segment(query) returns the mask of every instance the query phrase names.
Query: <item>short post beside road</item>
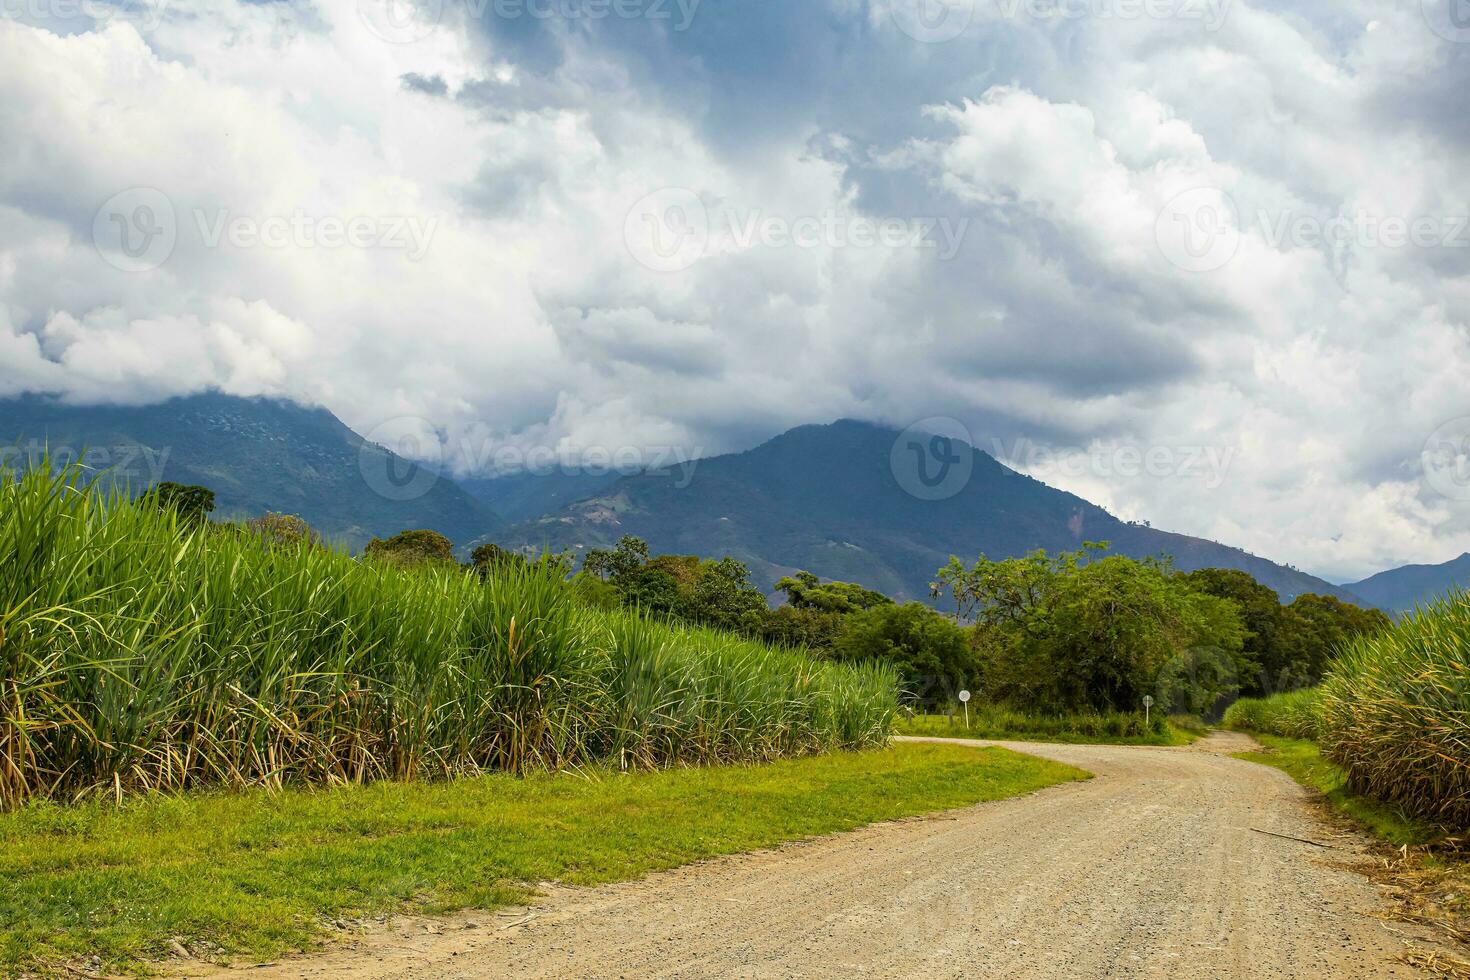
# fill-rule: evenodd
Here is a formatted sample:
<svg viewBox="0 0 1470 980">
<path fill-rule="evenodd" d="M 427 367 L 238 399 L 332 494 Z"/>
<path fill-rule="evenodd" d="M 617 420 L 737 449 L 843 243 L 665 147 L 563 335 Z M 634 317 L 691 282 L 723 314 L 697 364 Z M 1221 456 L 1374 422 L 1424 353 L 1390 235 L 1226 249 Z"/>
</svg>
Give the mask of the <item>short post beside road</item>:
<svg viewBox="0 0 1470 980">
<path fill-rule="evenodd" d="M 962 690 L 959 694 L 959 699 L 962 703 L 964 707 L 965 719 L 965 725 L 967 732 L 970 726 L 968 716 L 968 704 L 971 698 L 971 693 L 967 690 Z"/>
</svg>

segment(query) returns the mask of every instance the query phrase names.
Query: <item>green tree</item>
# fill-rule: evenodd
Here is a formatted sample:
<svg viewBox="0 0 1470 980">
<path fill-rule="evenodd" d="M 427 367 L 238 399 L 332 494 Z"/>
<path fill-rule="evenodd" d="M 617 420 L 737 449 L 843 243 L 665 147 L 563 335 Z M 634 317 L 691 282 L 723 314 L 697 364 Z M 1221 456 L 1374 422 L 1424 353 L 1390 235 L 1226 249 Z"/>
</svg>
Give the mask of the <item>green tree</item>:
<svg viewBox="0 0 1470 980">
<path fill-rule="evenodd" d="M 402 567 L 415 567 L 437 564 L 454 564 L 453 545 L 443 534 L 429 530 L 413 530 L 403 532 L 386 540 L 374 538 L 367 546 L 364 553 L 367 558 L 387 562 Z"/>
<path fill-rule="evenodd" d="M 1295 644 L 1297 658 L 1294 664 L 1305 687 L 1321 682 L 1330 663 L 1350 640 L 1360 635 L 1372 634 L 1391 628 L 1392 620 L 1380 610 L 1362 608 L 1331 596 L 1306 594 L 1299 596 L 1286 610 L 1295 618 L 1300 640 Z"/>
<path fill-rule="evenodd" d="M 1316 684 L 1321 680 L 1332 657 L 1345 641 L 1358 634 L 1381 630 L 1391 624 L 1387 616 L 1378 610 L 1364 609 L 1332 597 L 1308 594 L 1298 597 L 1290 606 L 1282 606 L 1277 593 L 1258 582 L 1246 572 L 1233 569 L 1203 569 L 1183 576 L 1194 588 L 1236 604 L 1246 631 L 1241 677 L 1241 693 L 1250 696 L 1262 696 Z"/>
<path fill-rule="evenodd" d="M 846 616 L 842 630 L 833 645 L 833 658 L 844 662 L 883 660 L 898 665 L 905 687 L 923 702 L 932 703 L 940 698 L 939 691 L 956 691 L 978 680 L 979 664 L 965 631 L 959 624 L 920 603 L 900 605 L 888 603 Z"/>
<path fill-rule="evenodd" d="M 645 541 L 633 536 L 623 536 L 614 550 L 595 549 L 588 552 L 583 561 L 583 571 L 605 581 L 615 580 L 622 576 L 628 575 L 642 567 L 649 559 L 649 550 Z"/>
<path fill-rule="evenodd" d="M 798 608 L 788 604 L 760 614 L 755 632 L 760 639 L 772 645 L 790 647 L 803 647 L 815 652 L 829 651 L 844 628 L 846 617 L 842 614 L 819 609 Z"/>
<path fill-rule="evenodd" d="M 471 554 L 470 569 L 474 571 L 483 579 L 498 571 L 528 565 L 527 559 L 521 554 L 505 549 L 494 543 L 485 543 L 475 548 Z"/>
<path fill-rule="evenodd" d="M 843 614 L 867 610 L 879 605 L 892 604 L 892 599 L 881 593 L 856 584 L 836 581 L 824 583 L 815 575 L 809 572 L 802 571 L 776 582 L 776 590 L 786 594 L 789 606 L 798 609 L 811 609 Z"/>
<path fill-rule="evenodd" d="M 1189 692 L 1194 703 L 1227 695 L 1239 673 L 1244 632 L 1235 604 L 1197 591 L 1164 562 L 1103 555 L 1107 545 L 1090 543 L 1078 552 L 1050 556 L 1043 552 L 999 562 L 983 558 L 968 568 L 956 559 L 940 571 L 934 591 L 949 590 L 961 612 L 975 621 L 974 646 L 984 670 L 986 696 L 1025 708 L 1055 711 L 1135 709 L 1146 695 L 1179 693 L 1186 680 L 1205 689 Z M 1220 677 L 1190 668 L 1201 649 L 1220 652 L 1211 662 L 1221 665 Z M 1160 681 L 1171 668 L 1177 676 L 1161 689 Z"/>
<path fill-rule="evenodd" d="M 245 522 L 244 529 L 274 546 L 304 546 L 318 548 L 322 547 L 321 536 L 303 519 L 298 516 L 271 512 Z"/>
<path fill-rule="evenodd" d="M 174 511 L 181 520 L 190 523 L 203 522 L 215 508 L 215 495 L 213 491 L 203 486 L 164 482 L 158 484 L 144 494 L 143 499 L 160 508 Z"/>
<path fill-rule="evenodd" d="M 760 617 L 769 608 L 764 594 L 751 584 L 749 568 L 730 556 L 716 561 L 702 562 L 697 580 L 683 591 L 676 611 L 682 618 L 723 629 L 753 632 L 759 628 Z"/>
</svg>

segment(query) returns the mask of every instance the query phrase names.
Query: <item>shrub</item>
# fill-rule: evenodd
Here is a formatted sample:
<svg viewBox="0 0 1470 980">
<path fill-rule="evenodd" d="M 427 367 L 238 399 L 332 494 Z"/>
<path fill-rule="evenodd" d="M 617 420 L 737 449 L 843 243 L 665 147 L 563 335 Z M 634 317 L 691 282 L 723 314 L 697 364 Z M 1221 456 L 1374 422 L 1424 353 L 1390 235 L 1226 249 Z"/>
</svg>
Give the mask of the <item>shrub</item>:
<svg viewBox="0 0 1470 980">
<path fill-rule="evenodd" d="M 1319 689 L 1312 688 L 1277 695 L 1267 698 L 1244 698 L 1234 703 L 1225 713 L 1223 722 L 1226 727 L 1234 730 L 1269 734 L 1283 737 L 1313 740 L 1317 738 L 1321 729 L 1321 693 Z"/>
</svg>

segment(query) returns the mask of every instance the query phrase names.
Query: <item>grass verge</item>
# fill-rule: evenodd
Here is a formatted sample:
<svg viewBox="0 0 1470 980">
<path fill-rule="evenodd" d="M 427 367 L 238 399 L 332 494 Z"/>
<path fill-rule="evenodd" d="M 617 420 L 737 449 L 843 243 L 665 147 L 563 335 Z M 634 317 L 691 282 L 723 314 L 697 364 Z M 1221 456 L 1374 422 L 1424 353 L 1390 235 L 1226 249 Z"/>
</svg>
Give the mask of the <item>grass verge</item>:
<svg viewBox="0 0 1470 980">
<path fill-rule="evenodd" d="M 1239 753 L 1235 757 L 1281 769 L 1301 784 L 1319 792 L 1332 809 L 1354 820 L 1373 832 L 1377 837 L 1397 845 L 1425 843 L 1437 836 L 1436 829 L 1413 819 L 1389 804 L 1349 791 L 1345 770 L 1324 756 L 1315 742 L 1266 734 L 1253 734 L 1266 750 L 1261 752 Z"/>
<path fill-rule="evenodd" d="M 144 797 L 113 808 L 96 802 L 70 808 L 42 801 L 0 818 L 0 972 L 95 957 L 94 967 L 135 970 L 167 955 L 172 940 L 204 958 L 265 957 L 317 943 L 328 919 L 505 906 L 530 896 L 529 882 L 552 880 L 585 885 L 624 880 L 707 857 L 756 849 L 872 823 L 1023 794 L 1088 775 L 1072 767 L 996 749 L 906 744 L 884 750 L 835 754 L 752 767 L 685 769 L 628 775 L 605 771 L 517 778 L 499 774 L 435 784 L 381 784 L 332 790 L 252 791 Z"/>
<path fill-rule="evenodd" d="M 1206 733 L 1205 725 L 1193 719 L 1159 721 L 1146 727 L 1141 716 L 1102 716 L 1096 719 L 1091 716 L 1029 716 L 1007 710 L 982 709 L 972 713 L 968 729 L 962 716 L 920 715 L 910 718 L 898 717 L 895 722 L 895 734 L 906 736 L 1048 742 L 1068 744 L 1101 744 L 1171 746 L 1188 745 Z"/>
</svg>

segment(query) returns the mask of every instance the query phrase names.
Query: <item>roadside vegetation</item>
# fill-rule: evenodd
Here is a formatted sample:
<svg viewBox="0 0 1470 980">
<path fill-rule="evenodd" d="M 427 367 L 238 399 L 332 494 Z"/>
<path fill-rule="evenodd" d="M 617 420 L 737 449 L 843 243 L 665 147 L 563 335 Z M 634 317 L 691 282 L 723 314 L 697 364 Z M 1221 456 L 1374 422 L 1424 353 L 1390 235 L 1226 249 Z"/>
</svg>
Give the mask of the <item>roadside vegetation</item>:
<svg viewBox="0 0 1470 980">
<path fill-rule="evenodd" d="M 945 715 L 900 715 L 896 725 L 896 733 L 907 736 L 1049 742 L 1085 744 L 1147 745 L 1168 746 L 1189 744 L 1208 730 L 1200 719 L 1187 716 L 1164 717 L 1157 714 L 1147 718 L 1143 713 L 1077 713 L 1062 715 L 1030 713 L 994 705 L 980 705 L 971 708 L 968 726 L 963 711 Z"/>
<path fill-rule="evenodd" d="M 921 603 L 901 603 L 857 583 L 826 581 L 802 571 L 775 583 L 785 602 L 771 609 L 739 561 L 651 554 L 645 541 L 625 536 L 614 549 L 589 552 L 575 581 L 581 595 L 608 608 L 635 608 L 687 623 L 709 625 L 774 644 L 799 646 L 831 662 L 889 662 L 899 673 L 905 708 L 915 715 L 959 716 L 959 692 L 971 692 L 973 714 L 986 713 L 986 736 L 1168 743 L 1190 738 L 1189 725 L 1169 727 L 1162 716 L 1214 718 L 1237 696 L 1319 681 L 1333 646 L 1351 636 L 1387 626 L 1387 617 L 1328 597 L 1300 596 L 1289 606 L 1244 572 L 1215 569 L 1180 574 L 1166 561 L 1139 561 L 1108 553 L 1107 544 L 1089 544 L 1079 552 L 964 563 L 957 558 L 937 573 L 931 596 L 957 611 L 953 617 Z M 947 721 L 901 723 L 899 732 L 944 730 Z M 1144 698 L 1154 698 L 1155 724 L 1144 724 Z M 519 560 L 492 547 L 496 561 Z"/>
<path fill-rule="evenodd" d="M 868 824 L 1028 793 L 1086 775 L 1068 766 L 1000 750 L 941 745 L 901 745 L 888 749 L 783 761 L 756 767 L 717 767 L 629 774 L 602 767 L 576 774 L 494 775 L 433 784 L 377 783 L 369 786 L 144 797 L 113 806 L 97 801 L 70 807 L 42 802 L 0 817 L 0 971 L 97 957 L 94 970 L 130 968 L 183 951 L 200 958 L 261 957 L 308 946 L 344 925 L 405 911 L 433 914 L 466 908 L 491 909 L 524 901 L 532 892 L 526 882 L 553 881 L 584 885 L 627 879 L 711 856 L 751 850 Z"/>
<path fill-rule="evenodd" d="M 1299 782 L 1318 791 L 1329 806 L 1396 846 L 1371 873 L 1395 897 L 1394 917 L 1431 928 L 1460 951 L 1460 956 L 1406 954 L 1406 960 L 1445 976 L 1470 976 L 1470 854 L 1465 843 L 1470 826 L 1470 594 L 1457 593 L 1418 611 L 1385 630 L 1351 637 L 1340 645 L 1320 687 L 1237 703 L 1225 714 L 1226 725 L 1256 734 L 1266 751 L 1240 756 L 1282 769 Z"/>
<path fill-rule="evenodd" d="M 82 486 L 76 471 L 0 475 L 0 807 L 40 798 L 72 800 L 100 793 L 116 798 L 135 791 L 431 779 L 502 770 L 517 773 L 609 762 L 624 768 L 765 760 L 885 744 L 895 711 L 897 675 L 892 666 L 823 662 L 713 629 L 664 623 L 632 610 L 596 610 L 581 601 L 552 564 L 506 563 L 478 575 L 422 556 L 434 543 L 421 535 L 413 539 L 415 561 L 356 559 L 287 532 L 288 521 L 260 527 L 210 524 L 205 499 L 154 494 L 135 501 Z"/>
<path fill-rule="evenodd" d="M 1321 687 L 1235 703 L 1224 717 L 1230 727 L 1319 743 L 1324 756 L 1344 770 L 1346 783 L 1354 792 L 1380 800 L 1420 819 L 1458 830 L 1470 828 L 1470 595 L 1460 593 L 1418 611 L 1386 630 L 1354 637 L 1342 645 Z"/>
</svg>

